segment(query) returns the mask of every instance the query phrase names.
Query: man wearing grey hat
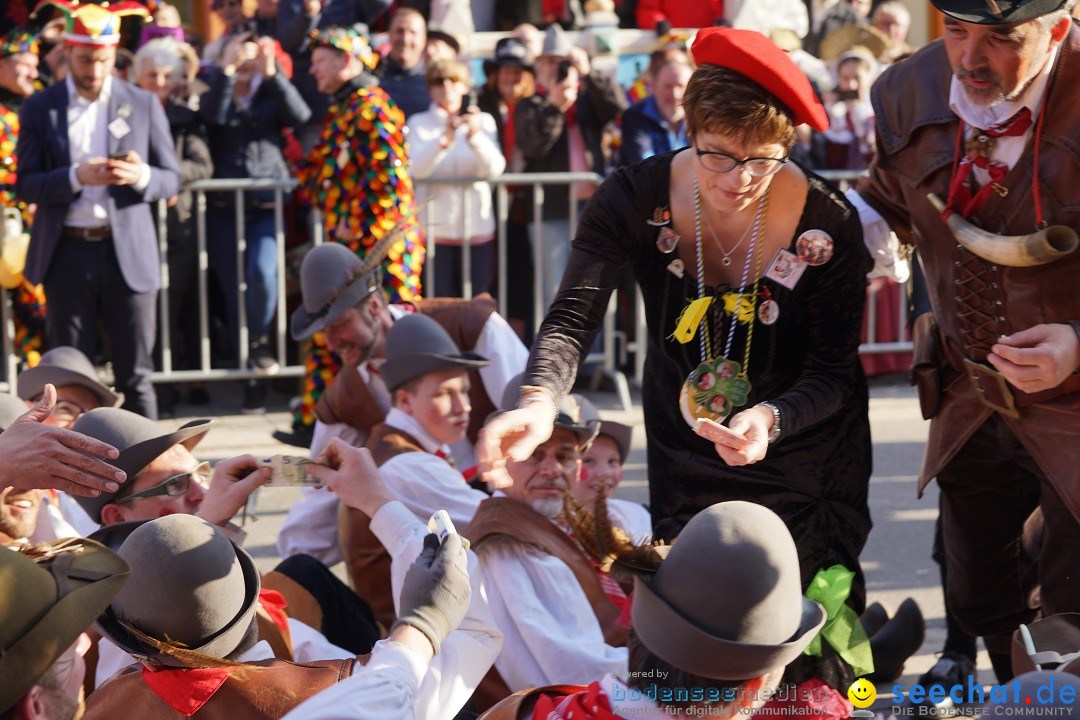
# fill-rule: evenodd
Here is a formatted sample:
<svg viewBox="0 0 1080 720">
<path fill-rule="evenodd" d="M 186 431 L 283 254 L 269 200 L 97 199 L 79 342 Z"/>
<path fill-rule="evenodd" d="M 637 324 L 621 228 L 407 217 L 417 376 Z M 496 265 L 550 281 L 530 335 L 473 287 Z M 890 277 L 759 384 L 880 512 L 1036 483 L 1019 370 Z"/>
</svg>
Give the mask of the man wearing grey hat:
<svg viewBox="0 0 1080 720">
<path fill-rule="evenodd" d="M 83 539 L 70 539 L 65 541 L 32 547 L 27 554 L 0 549 L 0 675 L 0 716 L 6 720 L 77 720 L 82 714 L 84 665 L 83 656 L 91 643 L 85 632 L 129 579 L 129 568 L 122 559 L 96 542 Z"/>
<path fill-rule="evenodd" d="M 464 545 L 456 535 L 441 542 L 432 537 L 412 563 L 402 582 L 400 619 L 391 630 L 390 641 L 377 646 L 367 663 L 357 658 L 295 664 L 274 658 L 269 646 L 259 641 L 254 618 L 261 585 L 253 559 L 211 524 L 190 515 L 175 514 L 137 525 L 116 552 L 128 562 L 137 581 L 118 594 L 99 622 L 107 638 L 137 657 L 150 673 L 136 666 L 118 673 L 92 695 L 87 705 L 86 719 L 121 717 L 172 718 L 178 713 L 206 718 L 278 718 L 314 694 L 356 674 L 376 673 L 393 689 L 381 697 L 357 698 L 386 712 L 411 705 L 416 688 L 392 683 L 396 671 L 422 669 L 462 619 L 469 604 L 470 589 Z"/>
<path fill-rule="evenodd" d="M 472 519 L 480 503 L 489 495 L 472 487 L 455 465 L 450 446 L 464 439 L 470 420 L 469 372 L 488 365 L 489 360 L 473 353 L 462 353 L 444 328 L 430 316 L 414 313 L 395 322 L 389 332 L 382 378 L 392 395 L 392 405 L 384 421 L 373 428 L 366 445 L 380 469 L 384 482 L 404 505 L 424 523 L 437 510 L 446 510 L 456 526 L 465 527 Z M 342 549 L 354 588 L 370 604 L 379 622 L 390 624 L 395 611 L 390 590 L 388 554 L 369 529 L 370 517 L 346 507 L 339 520 Z"/>
<path fill-rule="evenodd" d="M 793 540 L 782 519 L 766 507 L 740 500 L 712 505 L 691 518 L 671 548 L 653 548 L 647 560 L 639 556 L 633 564 L 635 571 L 628 667 L 615 670 L 584 688 L 541 688 L 509 698 L 491 712 L 491 717 L 526 717 L 545 720 L 691 716 L 750 716 L 771 700 L 780 683 L 786 666 L 802 653 L 825 623 L 826 613 L 820 605 L 803 597 L 798 556 Z M 774 707 L 777 715 L 796 708 Z M 530 702 L 536 706 L 533 712 L 524 711 Z"/>
<path fill-rule="evenodd" d="M 361 259 L 337 243 L 324 243 L 307 252 L 301 268 L 302 305 L 291 318 L 291 335 L 298 341 L 324 331 L 328 348 L 341 357 L 343 368 L 319 398 L 315 411 L 317 418 L 310 454 L 317 458 L 332 437 L 338 437 L 357 447 L 365 445 L 373 427 L 383 421 L 391 406 L 391 394 L 385 379 L 387 336 L 396 321 L 414 312 L 433 317 L 446 331 L 460 350 L 490 359 L 490 363 L 469 372 L 472 413 L 466 441 L 452 443 L 452 452 L 462 470 L 475 464 L 471 445 L 487 413 L 494 410 L 509 380 L 523 369 L 528 352 L 495 307 L 494 299 L 484 294 L 470 300 L 445 298 L 424 299 L 412 305 L 387 303 L 377 286 L 382 276 L 379 256 Z M 338 502 L 331 492 L 304 488 L 304 500 L 292 506 L 277 540 L 278 551 L 284 559 L 298 553 L 310 554 L 331 566 L 342 559 L 337 530 Z"/>
<path fill-rule="evenodd" d="M 481 503 L 471 524 L 464 530 L 479 557 L 488 598 L 495 621 L 504 636 L 504 648 L 494 666 L 510 691 L 546 684 L 574 683 L 626 668 L 626 627 L 619 627 L 619 610 L 606 595 L 592 564 L 555 520 L 562 513 L 565 493 L 580 471 L 582 450 L 595 438 L 600 422 L 582 419 L 580 406 L 570 397 L 560 406 L 551 436 L 526 460 L 506 464 L 513 484 Z M 507 389 L 502 407 L 513 407 L 519 394 L 516 385 Z"/>
</svg>

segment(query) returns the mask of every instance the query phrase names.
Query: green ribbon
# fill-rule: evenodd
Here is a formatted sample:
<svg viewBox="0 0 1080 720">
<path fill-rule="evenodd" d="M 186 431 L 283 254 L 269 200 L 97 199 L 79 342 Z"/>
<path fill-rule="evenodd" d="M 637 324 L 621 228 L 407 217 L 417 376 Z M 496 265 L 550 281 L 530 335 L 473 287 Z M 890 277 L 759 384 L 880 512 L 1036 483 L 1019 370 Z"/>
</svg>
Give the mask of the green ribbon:
<svg viewBox="0 0 1080 720">
<path fill-rule="evenodd" d="M 855 573 L 840 565 L 835 565 L 829 568 L 820 570 L 812 580 L 805 594 L 807 598 L 821 604 L 827 613 L 827 620 L 820 632 L 802 653 L 811 656 L 822 656 L 821 639 L 825 639 L 852 668 L 857 678 L 872 673 L 874 669 L 873 659 L 869 639 L 855 611 L 844 603 L 850 594 Z"/>
</svg>

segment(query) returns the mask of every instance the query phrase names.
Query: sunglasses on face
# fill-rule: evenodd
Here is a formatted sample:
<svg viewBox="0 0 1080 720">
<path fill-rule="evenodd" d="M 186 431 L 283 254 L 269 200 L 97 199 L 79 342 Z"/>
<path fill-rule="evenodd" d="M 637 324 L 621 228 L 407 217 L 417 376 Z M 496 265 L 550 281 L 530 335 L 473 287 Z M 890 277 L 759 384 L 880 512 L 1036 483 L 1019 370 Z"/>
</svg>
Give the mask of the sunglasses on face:
<svg viewBox="0 0 1080 720">
<path fill-rule="evenodd" d="M 137 499 L 153 497 L 164 495 L 172 497 L 182 496 L 187 493 L 193 480 L 204 488 L 208 485 L 211 473 L 211 464 L 207 461 L 202 461 L 193 470 L 172 476 L 160 483 L 140 492 L 125 497 L 112 499 L 114 503 L 122 503 Z"/>
<path fill-rule="evenodd" d="M 443 76 L 441 77 L 433 77 L 431 80 L 430 85 L 435 86 L 439 86 L 447 82 L 456 83 L 463 82 L 460 78 L 452 76 Z"/>
</svg>

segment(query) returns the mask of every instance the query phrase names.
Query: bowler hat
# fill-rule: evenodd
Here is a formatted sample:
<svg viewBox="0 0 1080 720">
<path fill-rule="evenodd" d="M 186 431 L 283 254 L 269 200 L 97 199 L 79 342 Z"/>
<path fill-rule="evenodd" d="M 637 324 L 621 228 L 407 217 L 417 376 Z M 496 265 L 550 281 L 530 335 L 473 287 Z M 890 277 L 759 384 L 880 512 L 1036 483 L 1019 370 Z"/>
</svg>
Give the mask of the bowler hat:
<svg viewBox="0 0 1080 720">
<path fill-rule="evenodd" d="M 781 518 L 766 507 L 740 500 L 713 504 L 690 519 L 651 580 L 635 579 L 632 607 L 633 626 L 642 643 L 654 654 L 675 667 L 701 677 L 723 680 L 747 680 L 786 666 L 800 654 L 824 624 L 826 616 L 822 606 L 803 597 L 799 561 L 793 538 Z"/>
<path fill-rule="evenodd" d="M 101 523 L 101 510 L 105 505 L 130 492 L 132 479 L 150 463 L 175 445 L 181 444 L 189 450 L 195 447 L 209 431 L 212 419 L 197 419 L 189 422 L 172 432 L 165 431 L 158 423 L 131 412 L 117 408 L 98 408 L 85 413 L 72 425 L 72 430 L 111 445 L 119 451 L 119 456 L 114 459 L 104 458 L 106 462 L 124 471 L 129 480 L 114 493 L 103 491 L 98 497 L 76 496 L 76 500 L 95 522 Z"/>
<path fill-rule="evenodd" d="M 931 0 L 932 4 L 943 13 L 957 20 L 968 23 L 990 25 L 1019 23 L 1039 17 L 1058 10 L 1065 6 L 1067 0 Z"/>
<path fill-rule="evenodd" d="M 159 641 L 181 644 L 184 649 L 221 659 L 233 652 L 246 636 L 256 611 L 261 583 L 255 563 L 248 553 L 230 541 L 221 529 L 194 515 L 178 513 L 138 523 L 125 523 L 120 530 L 129 532 L 116 553 L 129 563 L 134 581 L 119 593 L 98 622 L 103 633 L 123 650 L 142 660 L 174 667 L 191 667 L 190 663 L 143 641 L 127 628 L 126 624 Z M 113 532 L 111 542 L 120 539 Z"/>
<path fill-rule="evenodd" d="M 125 401 L 123 394 L 117 393 L 101 382 L 91 361 L 77 348 L 69 346 L 58 346 L 44 353 L 36 366 L 23 371 L 17 378 L 17 393 L 23 400 L 33 401 L 43 393 L 46 384 L 52 384 L 56 387 L 68 385 L 76 385 L 91 391 L 98 399 L 101 407 L 117 407 Z"/>
<path fill-rule="evenodd" d="M 14 706 L 105 609 L 127 580 L 129 573 L 128 565 L 118 556 L 98 543 L 85 539 L 66 539 L 31 548 L 34 558 L 19 551 L 0 550 L 0 657 L 0 714 Z"/>
<path fill-rule="evenodd" d="M 323 329 L 376 290 L 382 270 L 379 265 L 364 273 L 363 264 L 357 255 L 342 245 L 334 242 L 328 242 L 314 247 L 305 255 L 301 268 L 302 305 L 295 310 L 291 318 L 291 335 L 294 340 L 303 340 Z"/>
<path fill-rule="evenodd" d="M 580 395 L 568 395 L 559 403 L 553 427 L 569 430 L 576 435 L 581 448 L 587 447 L 595 438 L 599 432 L 601 424 L 598 418 L 586 417 L 579 399 Z M 525 373 L 520 373 L 511 379 L 505 387 L 499 411 L 492 413 L 489 419 L 501 412 L 515 409 L 520 396 L 520 389 L 524 381 Z"/>
<path fill-rule="evenodd" d="M 599 422 L 598 436 L 608 436 L 615 442 L 621 462 L 625 463 L 630 450 L 633 430 L 631 426 L 608 420 L 603 420 L 595 406 L 584 396 L 577 394 L 571 395 L 578 403 L 581 409 L 581 415 L 583 420 Z"/>
<path fill-rule="evenodd" d="M 0 433 L 5 430 L 19 417 L 27 412 L 29 408 L 24 401 L 17 397 L 8 393 L 0 393 Z"/>
<path fill-rule="evenodd" d="M 507 37 L 499 40 L 496 44 L 493 58 L 484 60 L 483 69 L 486 76 L 490 76 L 501 67 L 516 67 L 533 72 L 533 67 L 529 61 L 529 55 L 527 47 L 521 39 L 514 37 Z"/>
<path fill-rule="evenodd" d="M 452 368 L 467 370 L 476 369 L 491 364 L 487 358 L 470 352 L 462 353 L 444 328 L 434 318 L 418 313 L 413 313 L 395 321 L 387 337 L 386 348 L 386 361 L 382 367 L 381 374 L 387 388 L 392 392 L 406 383 L 436 371 Z"/>
</svg>

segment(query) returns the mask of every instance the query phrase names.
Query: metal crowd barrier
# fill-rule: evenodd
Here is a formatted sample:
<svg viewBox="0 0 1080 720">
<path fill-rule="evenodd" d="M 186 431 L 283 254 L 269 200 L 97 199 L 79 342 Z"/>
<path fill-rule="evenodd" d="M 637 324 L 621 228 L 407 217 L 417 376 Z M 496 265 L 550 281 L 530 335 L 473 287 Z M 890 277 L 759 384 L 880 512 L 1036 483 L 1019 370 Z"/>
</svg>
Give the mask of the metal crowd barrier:
<svg viewBox="0 0 1080 720">
<path fill-rule="evenodd" d="M 174 368 L 169 311 L 169 285 L 165 212 L 159 212 L 159 245 L 161 257 L 162 290 L 159 294 L 160 311 L 159 336 L 161 367 L 152 375 L 155 382 L 203 381 L 265 377 L 247 368 L 249 341 L 246 317 L 245 238 L 245 193 L 255 191 L 273 191 L 274 225 L 278 260 L 276 325 L 272 337 L 280 367 L 277 377 L 302 377 L 306 371 L 302 364 L 286 365 L 288 322 L 285 291 L 286 274 L 284 212 L 286 193 L 296 188 L 296 180 L 213 179 L 194 182 L 185 188 L 195 193 L 199 332 L 197 369 Z M 238 309 L 237 354 L 236 367 L 213 367 L 211 356 L 207 234 L 207 194 L 231 192 L 235 198 Z M 576 232 L 577 219 L 576 184 L 599 184 L 603 178 L 593 173 L 507 173 L 495 178 L 445 178 L 417 181 L 415 185 L 433 190 L 447 186 L 467 187 L 482 180 L 494 188 L 496 220 L 496 272 L 495 289 L 500 314 L 507 315 L 507 286 L 515 280 L 513 269 L 507 267 L 508 229 L 511 187 L 531 189 L 533 217 L 542 219 L 546 186 L 565 186 L 569 195 L 570 223 L 569 242 Z M 643 379 L 646 332 L 643 300 L 635 287 L 632 303 L 635 308 L 634 339 L 616 325 L 617 293 L 613 293 L 604 317 L 602 349 L 589 355 L 584 363 L 598 367 L 594 383 L 606 377 L 613 385 L 623 407 L 630 408 L 629 382 L 621 370 L 633 355 L 633 382 L 639 386 Z M 909 351 L 912 343 L 902 335 L 907 326 L 907 304 L 906 288 L 898 309 L 899 339 L 877 338 L 877 293 L 872 291 L 867 301 L 867 340 L 859 347 L 862 354 Z M 543 305 L 543 252 L 539 222 L 533 223 L 533 326 L 538 329 L 546 311 Z M 460 225 L 463 297 L 474 295 L 469 259 L 469 198 L 464 194 Z M 17 365 L 13 344 L 14 332 L 10 300 L 0 304 L 6 377 L 15 377 Z M 431 199 L 421 210 L 421 220 L 428 236 L 439 227 L 439 201 Z M 436 244 L 428 243 L 423 285 L 432 293 L 439 252 Z M 847 171 L 826 171 L 818 173 L 843 189 L 863 173 Z M 322 224 L 317 215 L 312 218 L 312 239 L 315 244 L 322 242 Z"/>
</svg>

